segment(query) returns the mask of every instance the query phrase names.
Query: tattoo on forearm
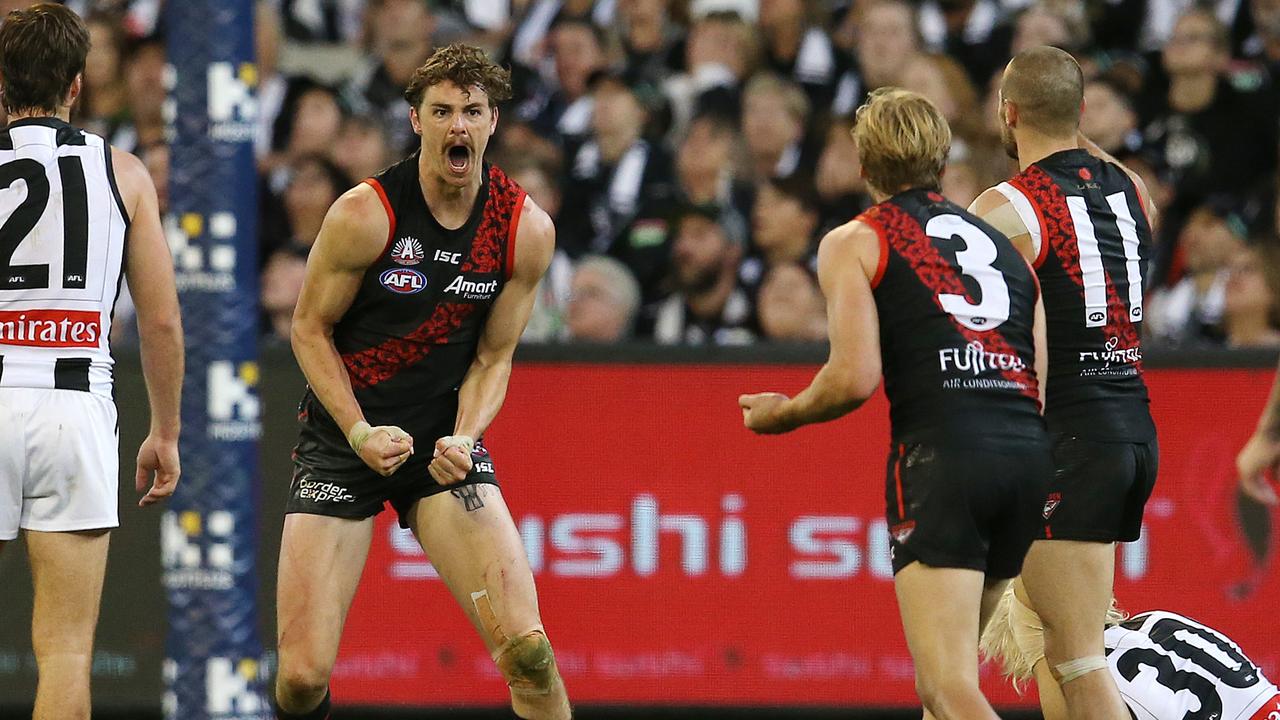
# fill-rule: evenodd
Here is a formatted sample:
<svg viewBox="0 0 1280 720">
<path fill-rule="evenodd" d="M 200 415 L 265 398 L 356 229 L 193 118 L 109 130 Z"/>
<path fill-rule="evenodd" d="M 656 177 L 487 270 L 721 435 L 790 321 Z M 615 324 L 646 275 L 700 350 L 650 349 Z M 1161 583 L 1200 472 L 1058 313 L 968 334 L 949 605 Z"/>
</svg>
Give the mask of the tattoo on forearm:
<svg viewBox="0 0 1280 720">
<path fill-rule="evenodd" d="M 478 485 L 472 484 L 451 490 L 451 494 L 458 498 L 462 501 L 467 512 L 472 512 L 484 507 L 485 504 L 478 491 Z"/>
</svg>

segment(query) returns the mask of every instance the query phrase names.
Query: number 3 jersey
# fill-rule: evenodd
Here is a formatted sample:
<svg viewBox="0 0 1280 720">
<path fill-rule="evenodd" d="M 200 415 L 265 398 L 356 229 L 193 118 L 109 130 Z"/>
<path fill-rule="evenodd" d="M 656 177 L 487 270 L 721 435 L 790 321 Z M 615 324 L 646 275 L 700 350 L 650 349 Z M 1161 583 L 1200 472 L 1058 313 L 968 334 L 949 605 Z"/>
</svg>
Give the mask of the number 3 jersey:
<svg viewBox="0 0 1280 720">
<path fill-rule="evenodd" d="M 1033 322 L 1038 292 L 1032 271 L 1007 238 L 981 220 L 931 190 L 913 189 L 899 194 L 861 214 L 857 219 L 875 230 L 880 240 L 880 263 L 872 285 L 878 316 L 886 395 L 890 399 L 893 437 L 896 442 L 973 440 L 976 436 L 1043 439 L 1034 360 Z"/>
<path fill-rule="evenodd" d="M 1245 655 L 1236 644 L 1216 631 L 1187 618 L 1170 612 L 1154 611 L 1138 615 L 1105 631 L 1105 643 L 1108 663 L 1121 695 L 1137 720 L 1280 720 L 1280 700 L 1277 689 Z"/>
<path fill-rule="evenodd" d="M 1049 358 L 1045 416 L 1051 431 L 1115 441 L 1146 442 L 1155 438 L 1141 364 L 1140 334 L 1143 311 L 1143 283 L 1151 241 L 1151 229 L 1135 185 L 1121 169 L 1080 149 L 1057 152 L 1035 163 L 996 189 L 1009 200 L 1032 236 L 1039 253 L 1034 262 L 1043 293 L 1047 324 Z"/>
<path fill-rule="evenodd" d="M 114 306 L 120 288 L 125 241 L 130 220 L 114 179 L 109 143 L 52 117 L 17 120 L 0 133 L 0 387 L 52 388 L 87 391 L 112 398 L 112 359 L 108 340 Z"/>
</svg>

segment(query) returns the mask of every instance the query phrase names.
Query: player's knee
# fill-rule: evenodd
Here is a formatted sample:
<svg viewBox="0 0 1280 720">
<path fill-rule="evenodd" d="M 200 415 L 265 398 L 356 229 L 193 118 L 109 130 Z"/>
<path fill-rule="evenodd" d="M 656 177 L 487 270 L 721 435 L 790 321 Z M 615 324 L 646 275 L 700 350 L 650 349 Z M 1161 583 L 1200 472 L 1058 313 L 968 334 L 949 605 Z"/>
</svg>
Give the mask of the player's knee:
<svg viewBox="0 0 1280 720">
<path fill-rule="evenodd" d="M 329 669 L 309 663 L 282 662 L 277 675 L 276 684 L 276 696 L 285 701 L 303 701 L 321 697 L 327 692 L 329 677 Z"/>
<path fill-rule="evenodd" d="M 528 694 L 545 694 L 551 691 L 557 674 L 552 648 L 548 639 L 542 630 L 536 628 L 510 640 L 495 653 L 495 663 L 513 692 Z"/>
<path fill-rule="evenodd" d="M 976 684 L 951 675 L 935 677 L 917 672 L 915 680 L 917 694 L 923 706 L 937 716 L 946 716 L 946 709 L 961 704 L 966 697 L 973 693 L 980 693 Z"/>
</svg>

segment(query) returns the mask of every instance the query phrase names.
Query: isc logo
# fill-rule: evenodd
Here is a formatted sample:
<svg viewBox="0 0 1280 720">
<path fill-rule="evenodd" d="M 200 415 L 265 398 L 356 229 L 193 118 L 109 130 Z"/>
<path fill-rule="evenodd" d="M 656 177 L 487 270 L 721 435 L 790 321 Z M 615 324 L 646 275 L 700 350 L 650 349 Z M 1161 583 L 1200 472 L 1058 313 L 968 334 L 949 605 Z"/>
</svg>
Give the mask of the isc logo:
<svg viewBox="0 0 1280 720">
<path fill-rule="evenodd" d="M 426 278 L 423 274 L 415 270 L 407 268 L 393 268 L 385 271 L 380 275 L 379 280 L 384 287 L 393 292 L 401 294 L 416 294 L 425 288 L 427 283 Z"/>
</svg>

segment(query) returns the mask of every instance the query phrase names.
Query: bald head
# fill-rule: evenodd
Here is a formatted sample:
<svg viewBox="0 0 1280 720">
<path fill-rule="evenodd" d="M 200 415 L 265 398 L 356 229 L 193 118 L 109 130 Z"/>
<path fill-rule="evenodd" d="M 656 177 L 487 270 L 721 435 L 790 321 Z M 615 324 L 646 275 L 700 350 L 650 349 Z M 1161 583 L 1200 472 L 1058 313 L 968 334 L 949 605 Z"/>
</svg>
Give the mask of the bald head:
<svg viewBox="0 0 1280 720">
<path fill-rule="evenodd" d="M 1074 135 L 1079 127 L 1084 85 L 1082 71 L 1074 58 L 1063 50 L 1048 46 L 1038 46 L 1023 51 L 1014 57 L 1007 67 L 1002 78 L 1001 95 L 1004 101 L 1012 103 L 1017 110 L 1017 126 L 1050 136 Z"/>
</svg>

